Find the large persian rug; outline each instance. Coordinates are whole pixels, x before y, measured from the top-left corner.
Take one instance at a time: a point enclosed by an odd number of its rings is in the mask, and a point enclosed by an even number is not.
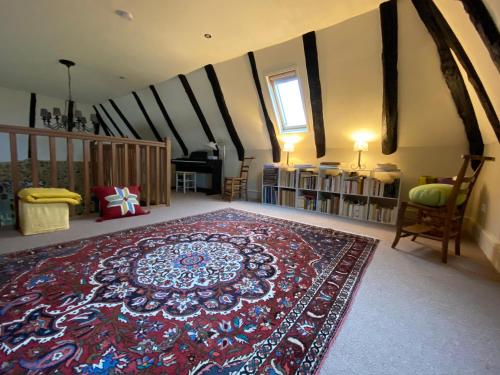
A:
[[[352,298],[377,244],[375,239],[231,209],[213,212],[82,240],[0,256],[0,373],[38,373],[127,374],[140,372],[166,374],[310,374],[316,372],[349,308]]]

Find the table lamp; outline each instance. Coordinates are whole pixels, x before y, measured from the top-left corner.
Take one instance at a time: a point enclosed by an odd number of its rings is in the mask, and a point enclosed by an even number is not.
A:
[[[366,166],[361,164],[361,156],[363,151],[368,151],[368,142],[364,140],[358,140],[354,142],[354,151],[358,151],[358,159],[357,166],[352,166],[354,170],[355,169],[364,169],[365,167]]]
[[[289,156],[290,152],[294,152],[295,148],[295,147],[294,143],[289,142],[285,142],[287,143],[284,143],[283,152],[284,150],[287,154],[287,166],[289,166]]]

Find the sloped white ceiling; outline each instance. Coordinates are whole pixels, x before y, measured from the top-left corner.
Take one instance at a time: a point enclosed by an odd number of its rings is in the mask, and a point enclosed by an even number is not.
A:
[[[317,38],[320,74],[322,84],[323,106],[326,136],[328,147],[337,148],[352,147],[352,135],[357,132],[365,132],[371,136],[372,147],[380,148],[379,136],[381,124],[382,92],[382,74],[380,20],[378,11],[372,11],[317,33]],[[350,51],[344,54],[340,51]]]
[[[500,76],[494,64],[486,47],[469,18],[460,1],[439,0],[435,0],[436,4],[445,17],[457,36],[474,66],[488,94],[498,116],[500,113]],[[490,124],[473,88],[467,79],[467,75],[457,60],[457,62],[467,85],[468,91],[471,97],[485,143],[491,143],[496,141],[496,136]],[[498,22],[498,17],[500,17],[500,1],[483,0],[493,18]]]
[[[221,141],[221,144],[225,144],[227,148],[234,148],[233,142],[232,143],[218,106],[215,99],[211,85],[208,79],[204,68],[196,70],[187,75],[187,78],[204,115],[217,142]]]
[[[249,61],[247,55],[218,64],[215,67],[221,87],[224,93],[225,100],[228,107],[236,129],[244,146],[248,149],[255,150],[270,149],[271,147],[267,130],[252,76]]]
[[[398,62],[399,86],[399,147],[439,146],[437,145],[448,146],[467,143],[462,121],[459,117],[451,95],[440,68],[440,61],[436,46],[414,7],[410,1],[403,1],[398,3],[399,30],[398,36],[399,58]]]
[[[279,138],[283,141],[286,137],[280,136],[276,117],[274,113],[271,99],[269,93],[266,76],[288,68],[296,68],[299,74],[303,98],[304,98],[306,116],[308,127],[308,132],[298,136],[300,140],[297,144],[304,149],[310,149],[315,155],[315,149],[313,127],[312,116],[310,102],[310,96],[306,65],[302,38],[299,37],[283,43],[257,51],[255,51],[255,56],[257,67],[267,109],[276,129]],[[255,86],[251,87],[255,90]]]
[[[246,52],[279,43],[309,31],[323,28],[376,8],[380,0],[210,0],[150,0],[146,1],[128,0],[113,1],[91,0],[0,0],[0,86],[62,98],[66,97],[66,78],[64,69],[56,62],[62,57],[78,62],[74,70],[74,97],[79,101],[89,103],[101,102],[110,97],[120,97],[130,92],[193,70],[209,63],[215,63],[239,56]],[[129,22],[113,14],[116,9],[125,9],[133,14],[134,20]],[[213,39],[204,39],[204,33],[212,33]],[[118,76],[125,76],[126,80],[120,80]]]

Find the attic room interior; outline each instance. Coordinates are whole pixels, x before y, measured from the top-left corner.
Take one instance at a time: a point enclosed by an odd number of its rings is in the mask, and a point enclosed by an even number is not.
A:
[[[500,3],[496,0],[311,0],[110,1],[0,0],[0,374],[500,374],[500,125]]]

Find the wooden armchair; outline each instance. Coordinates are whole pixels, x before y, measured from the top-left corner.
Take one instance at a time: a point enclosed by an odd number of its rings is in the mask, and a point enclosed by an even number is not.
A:
[[[250,166],[255,157],[247,157],[242,160],[239,177],[226,177],[224,180],[223,199],[228,199],[226,200],[232,201],[235,196],[239,197],[241,199],[244,193],[245,200],[248,200],[248,178]]]
[[[396,235],[391,248],[395,248],[401,237],[412,236],[412,242],[419,236],[432,239],[437,240],[442,242],[442,262],[447,264],[448,248],[448,243],[450,239],[455,238],[455,254],[460,256],[460,244],[464,215],[468,201],[478,176],[483,166],[485,161],[495,161],[493,157],[462,155],[463,163],[454,183],[452,191],[445,206],[439,207],[432,207],[410,202],[402,202],[399,210]],[[476,161],[477,167],[471,176],[466,176],[466,174],[470,161]],[[462,194],[466,197],[462,204],[457,205],[457,199]],[[408,209],[412,209],[414,214],[411,218],[408,214]]]

